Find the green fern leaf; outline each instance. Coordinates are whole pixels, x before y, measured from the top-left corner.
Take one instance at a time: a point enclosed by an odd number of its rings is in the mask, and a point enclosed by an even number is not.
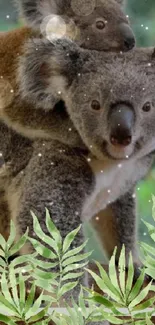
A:
[[[58,254],[59,254],[59,248],[55,240],[54,240],[49,236],[44,233],[43,230],[42,230],[37,218],[34,213],[31,213],[33,217],[33,227],[34,231],[37,236],[38,237],[44,242],[50,246],[51,246],[54,251]]]
[[[27,230],[23,236],[17,241],[19,242],[15,242],[17,243],[13,245],[9,251],[8,254],[9,257],[15,254],[20,251],[20,250],[25,244],[28,238],[28,228]]]
[[[75,282],[70,282],[63,285],[60,289],[58,293],[58,298],[60,299],[63,295],[72,290],[77,286],[78,282],[77,281]]]
[[[88,258],[92,253],[91,251],[90,253],[86,253],[71,257],[70,257],[64,261],[63,260],[62,266],[64,267],[74,263],[76,263],[80,261],[82,261]]]
[[[152,282],[150,282],[138,295],[137,297],[136,295],[136,298],[132,300],[133,301],[129,304],[128,308],[130,308],[130,309],[134,307],[140,303],[145,299],[148,294],[148,293],[150,290]]]
[[[77,234],[80,230],[81,228],[81,224],[79,227],[68,234],[64,240],[63,245],[63,254],[68,250],[71,245]]]
[[[59,231],[54,224],[51,219],[48,209],[46,209],[46,225],[49,232],[53,238],[54,238],[57,243],[57,244],[61,245],[62,243],[62,239],[61,235]]]
[[[35,239],[29,238],[29,240],[32,244],[37,253],[47,259],[57,259],[57,255],[53,253],[50,249],[41,244],[40,242]]]
[[[81,272],[77,273],[69,273],[64,276],[63,275],[62,281],[65,281],[78,278],[82,276],[84,273],[85,272]]]
[[[9,250],[13,243],[14,243],[16,235],[16,231],[15,226],[12,220],[11,219],[10,226],[10,233],[7,243],[7,249]]]

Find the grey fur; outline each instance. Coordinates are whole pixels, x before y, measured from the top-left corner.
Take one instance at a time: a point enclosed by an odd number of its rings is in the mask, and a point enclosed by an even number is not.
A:
[[[45,37],[47,24],[52,23],[52,15],[58,15],[58,19],[66,24],[66,36],[70,36],[80,45],[85,48],[110,51],[113,50],[123,51],[130,50],[126,46],[125,41],[128,36],[133,40],[131,48],[134,46],[134,36],[127,19],[120,6],[124,2],[117,0],[89,0],[85,1],[81,0],[46,0],[42,1],[38,0],[16,0],[21,15],[25,20],[28,26],[40,31]],[[105,22],[105,27],[103,30],[96,28],[96,22],[97,20]],[[126,24],[126,29],[121,29],[122,24]]]
[[[42,141],[34,141],[33,155],[25,169],[23,177],[19,174],[13,180],[7,190],[7,196],[10,210],[18,231],[18,235],[22,234],[29,225],[31,235],[33,236],[32,221],[29,211],[34,210],[39,217],[42,227],[46,232],[43,215],[45,207],[49,208],[53,220],[59,228],[63,237],[84,219],[95,217],[98,213],[109,206],[112,210],[116,223],[116,232],[118,251],[118,256],[122,245],[126,245],[127,258],[130,250],[132,250],[136,266],[136,233],[134,203],[131,194],[136,183],[146,175],[152,163],[153,156],[152,152],[155,148],[151,144],[155,143],[155,112],[154,108],[155,102],[154,86],[155,82],[155,61],[152,57],[153,49],[136,49],[130,53],[117,55],[85,50],[81,49],[71,41],[66,39],[61,39],[52,44],[46,41],[41,40],[37,42],[38,49],[36,53],[35,42],[31,43],[28,50],[39,71],[40,63],[45,61],[52,76],[41,90],[51,97],[50,86],[53,91],[53,75],[59,73],[62,87],[61,92],[61,98],[65,101],[68,118],[72,120],[73,128],[66,144],[61,142],[59,133],[63,130],[66,139],[69,131],[63,128],[63,119],[58,132],[58,139],[44,142],[44,147]],[[131,130],[132,134],[132,144],[125,150],[116,150],[110,145],[109,132],[111,127],[109,113],[112,107],[123,103],[133,108],[135,116],[135,121]],[[95,111],[91,108],[91,104],[94,99],[101,103],[101,110]],[[142,108],[147,101],[151,102],[152,108],[150,112],[144,112]],[[73,146],[74,129],[76,131],[82,144],[78,143]],[[27,72],[31,79],[34,72],[28,63]],[[111,193],[110,204],[107,200],[107,190],[110,186]],[[80,244],[83,239],[82,233],[74,244]],[[17,208],[12,208],[16,194]],[[79,293],[75,289],[74,298]],[[38,89],[34,84],[33,90]],[[118,168],[121,163],[123,168]],[[126,156],[129,150],[128,160]],[[95,202],[100,203],[98,207]]]

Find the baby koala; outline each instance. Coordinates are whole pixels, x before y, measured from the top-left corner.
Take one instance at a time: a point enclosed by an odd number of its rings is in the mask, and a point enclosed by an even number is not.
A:
[[[90,220],[94,223],[108,256],[112,255],[114,247],[118,247],[118,259],[122,244],[125,244],[127,260],[130,250],[133,255],[136,270],[137,257],[136,242],[136,222],[134,189],[138,181],[144,177],[151,166],[154,155],[155,143],[155,96],[154,92],[155,78],[155,60],[154,49],[136,49],[131,52],[123,54],[106,53],[97,51],[84,50],[70,40],[65,38],[56,40],[52,43],[45,40],[33,40],[29,42],[23,63],[32,88],[31,98],[33,103],[33,92],[36,100],[37,79],[35,73],[40,73],[40,91],[42,95],[43,106],[46,110],[46,95],[53,101],[53,77],[58,76],[59,83],[55,85],[55,94],[60,93],[60,98],[64,101],[66,106],[62,111],[58,109],[57,122],[58,127],[51,141],[33,141],[33,154],[25,170],[25,174],[21,182],[16,186],[17,178],[12,182],[7,194],[9,207],[19,236],[29,227],[31,236],[33,236],[32,218],[29,211],[33,210],[38,216],[42,227],[46,232],[45,221],[42,215],[46,206],[49,210],[54,222],[60,230],[63,237],[83,220]],[[80,233],[75,245],[81,244],[84,238]],[[72,124],[71,128],[66,128],[67,122]],[[25,246],[24,252],[28,252],[30,248]],[[54,112],[55,110],[47,112],[47,116]],[[12,208],[12,203],[16,204],[17,208]]]
[[[55,34],[62,36],[67,36],[71,38],[82,47],[91,49],[109,51],[113,50],[116,51],[127,51],[133,48],[135,44],[135,39],[132,31],[128,23],[127,18],[120,7],[123,5],[124,0],[86,0],[88,1],[80,0],[46,0],[42,1],[38,0],[16,0],[21,16],[23,17],[27,25],[32,29],[43,33],[44,36],[48,37],[52,40]]]

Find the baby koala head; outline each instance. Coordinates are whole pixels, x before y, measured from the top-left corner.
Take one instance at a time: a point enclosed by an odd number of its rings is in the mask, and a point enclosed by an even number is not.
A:
[[[81,49],[73,42],[67,39],[61,39],[52,44],[46,41],[39,40],[36,42],[38,51],[36,53],[35,49],[34,42],[29,44],[25,64],[25,74],[27,74],[27,81],[24,85],[25,88],[27,83],[31,88],[30,98],[35,98],[36,104],[40,105],[40,98],[42,106],[49,109],[54,96],[57,100],[61,98],[65,101],[68,113],[75,127],[88,149],[99,159],[124,159],[137,155],[141,155],[145,148],[149,150],[148,144],[153,143],[155,149],[155,94],[154,90],[155,82],[155,62],[153,49],[136,49],[130,52],[117,55],[112,53],[108,54],[104,52],[93,51]],[[38,72],[42,83],[37,86]]]
[[[71,37],[75,41],[82,47],[90,49],[109,51],[127,51],[133,48],[135,44],[135,38],[129,24],[127,17],[123,12],[121,6],[124,0],[62,0],[16,0],[22,16],[28,25],[35,29],[41,31],[43,35],[52,41],[55,35]]]

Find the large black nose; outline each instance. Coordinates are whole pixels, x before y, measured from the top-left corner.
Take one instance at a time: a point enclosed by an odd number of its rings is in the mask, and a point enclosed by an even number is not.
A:
[[[120,31],[123,39],[124,50],[126,50],[127,51],[132,49],[135,45],[135,37],[132,30],[129,25],[125,23],[121,23],[119,29],[120,27]]]
[[[132,139],[132,133],[135,117],[134,111],[133,111],[132,107],[129,106],[125,104],[116,104],[118,105],[112,107],[109,114],[109,118],[110,136],[110,141],[112,145],[117,146],[127,146],[131,143]]]

